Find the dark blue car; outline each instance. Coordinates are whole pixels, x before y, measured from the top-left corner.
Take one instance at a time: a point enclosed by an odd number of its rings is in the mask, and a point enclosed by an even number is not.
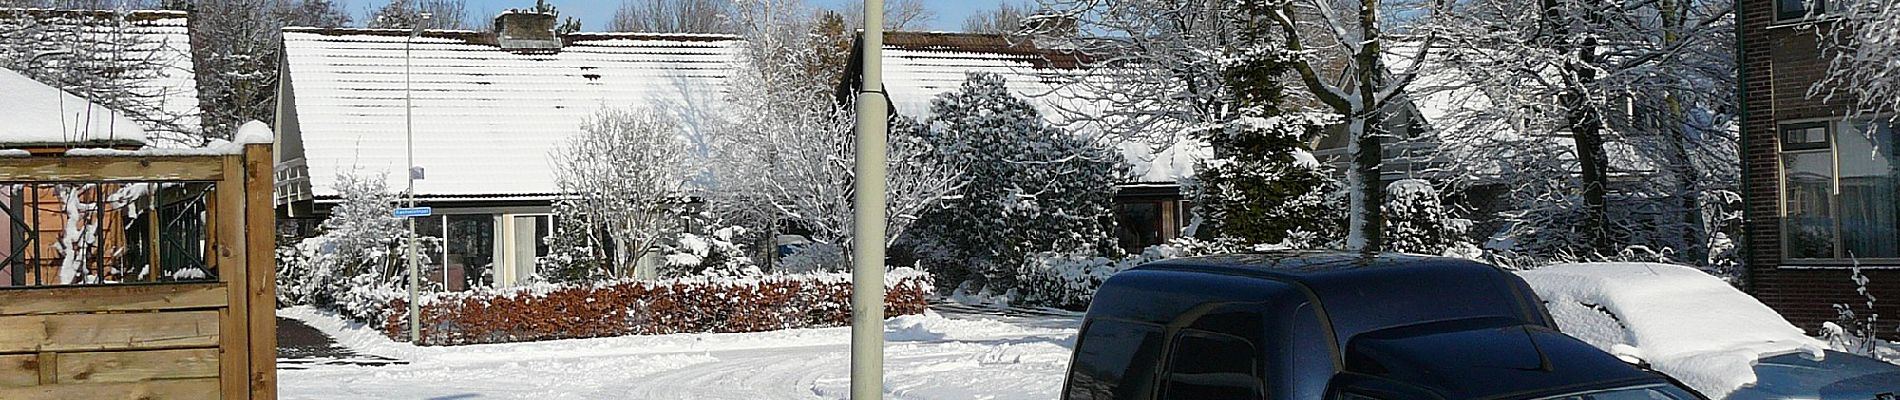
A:
[[[1112,276],[1095,295],[1078,338],[1062,397],[1070,400],[1177,399],[1629,399],[1681,400],[1702,398],[1664,376],[1635,367],[1558,331],[1537,297],[1521,279],[1496,267],[1466,260],[1400,255],[1365,256],[1333,252],[1285,252],[1174,259],[1147,264]]]

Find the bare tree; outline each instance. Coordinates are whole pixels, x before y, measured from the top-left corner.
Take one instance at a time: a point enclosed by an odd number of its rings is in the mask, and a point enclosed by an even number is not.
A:
[[[609,30],[620,32],[710,33],[728,33],[732,31],[724,19],[731,10],[732,3],[727,0],[623,0],[610,22]]]
[[[925,4],[923,0],[890,0],[885,3],[884,28],[891,31],[921,30],[936,19],[936,13]],[[854,30],[863,28],[863,6],[861,2],[847,2],[841,13],[846,19],[847,26]]]
[[[996,9],[980,11],[967,17],[963,25],[963,32],[1002,34],[1019,32],[1023,27],[1023,20],[1035,12],[1030,7],[1012,2],[1002,2]]]
[[[1900,25],[1900,0],[1860,0],[1841,2],[1847,4],[1834,10],[1814,10],[1816,14],[1827,13],[1839,16],[1820,29],[1822,50],[1831,58],[1827,74],[1809,90],[1809,95],[1831,99],[1836,96],[1842,96],[1855,102],[1854,114],[1893,113],[1888,120],[1900,120],[1900,65],[1892,61],[1900,58],[1900,36],[1893,28]]]
[[[172,50],[191,47],[189,43],[168,43],[141,33],[141,28],[120,11],[67,11],[8,9],[0,11],[0,68],[11,69],[37,81],[56,87],[112,109],[124,112],[147,131],[150,138],[168,145],[195,145],[204,142],[195,120],[196,113],[176,111],[165,103],[173,97],[157,80],[173,72],[185,54]]]
[[[812,240],[840,247],[852,243],[850,191],[854,177],[853,116],[851,108],[826,95],[833,83],[823,76],[807,72],[824,62],[819,53],[810,50],[822,44],[821,35],[809,35],[811,10],[792,0],[745,0],[736,4],[733,22],[738,31],[747,38],[730,81],[726,121],[706,139],[710,152],[705,155],[708,201],[715,210],[729,219],[757,221],[769,230],[783,222],[808,233]],[[921,161],[922,145],[903,130],[892,131],[890,158],[887,244],[899,237],[921,212],[956,190],[961,173],[955,168]]]
[[[370,13],[364,22],[370,28],[409,28],[421,21],[423,29],[469,29],[475,25],[470,24],[465,0],[393,0]],[[423,20],[418,13],[429,14],[429,19]]]
[[[687,151],[679,121],[653,110],[604,108],[583,123],[581,132],[551,154],[557,186],[564,196],[560,201],[572,206],[560,208],[573,211],[559,217],[579,221],[591,232],[603,232],[613,250],[611,274],[615,276],[640,275],[630,270],[634,262],[649,252],[663,236],[678,230],[687,174]],[[562,234],[584,234],[579,231]]]
[[[352,21],[349,13],[345,11],[347,7],[342,1],[320,0],[277,0],[273,13],[278,22],[285,26],[319,27],[332,28],[348,26]]]
[[[1418,95],[1461,108],[1432,123],[1455,158],[1483,161],[1454,163],[1451,167],[1465,177],[1510,182],[1515,229],[1505,235],[1563,232],[1555,237],[1513,237],[1515,243],[1549,248],[1528,250],[1532,253],[1560,252],[1587,257],[1616,255],[1626,246],[1668,244],[1692,263],[1707,263],[1708,246],[1719,232],[1720,213],[1736,181],[1735,137],[1730,124],[1734,107],[1733,8],[1729,1],[1667,0],[1627,4],[1569,0],[1491,0],[1459,3],[1426,28],[1440,38],[1441,56],[1424,61],[1443,78],[1414,89]],[[1617,191],[1609,177],[1618,174],[1654,174],[1654,178],[1621,188],[1626,198],[1669,198],[1679,202],[1659,207],[1681,218],[1664,225],[1621,218],[1612,203]],[[1520,171],[1500,178],[1498,169]]]

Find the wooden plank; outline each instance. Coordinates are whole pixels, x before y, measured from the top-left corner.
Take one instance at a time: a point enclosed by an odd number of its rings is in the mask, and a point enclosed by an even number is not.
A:
[[[245,210],[246,240],[249,253],[247,277],[250,341],[250,398],[254,400],[276,399],[276,362],[277,355],[276,324],[276,274],[274,252],[263,249],[275,249],[275,216],[272,195],[274,184],[274,162],[269,144],[245,145],[244,160],[246,203]]]
[[[32,386],[40,384],[40,377],[38,356],[33,354],[21,354],[17,355],[0,355],[0,388]]]
[[[202,378],[216,378],[218,374],[218,351],[214,348],[166,350],[70,353],[59,353],[57,364],[57,383],[91,383],[134,382],[161,379]]]
[[[77,314],[14,316],[0,317],[0,353],[53,352],[210,347],[218,344],[219,328],[219,311],[182,311],[155,313]]]
[[[75,287],[56,287],[0,290],[0,316],[103,312],[108,311],[135,311],[218,308],[228,304],[228,293],[223,283],[198,283]]]
[[[223,179],[225,169],[220,156],[165,156],[161,157],[24,157],[0,159],[0,181],[31,182],[65,181],[187,180],[207,181]]]
[[[245,175],[240,173],[230,173],[216,184],[214,196],[211,200],[217,211],[212,217],[215,230],[211,238],[219,279],[228,285],[228,307],[223,309],[219,341],[220,355],[220,377],[223,392],[236,396],[249,395],[249,388],[251,357],[249,324],[247,246],[244,227]],[[242,156],[227,156],[222,161],[225,171],[242,171]]]
[[[209,378],[198,379],[163,380],[127,383],[90,383],[47,385],[18,388],[0,388],[0,399],[15,400],[68,400],[75,399],[98,400],[193,400],[220,399],[218,380]]]
[[[38,385],[48,385],[58,383],[57,366],[57,353],[49,352],[40,352],[35,357],[38,374]]]

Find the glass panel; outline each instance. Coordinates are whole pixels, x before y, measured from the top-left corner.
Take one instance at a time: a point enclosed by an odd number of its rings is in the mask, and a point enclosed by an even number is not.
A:
[[[1862,121],[1842,130],[1837,140],[1840,191],[1839,206],[1841,257],[1852,258],[1900,258],[1900,238],[1897,234],[1896,207],[1900,207],[1896,200],[1896,179],[1900,178],[1899,163],[1895,162],[1893,130],[1884,124],[1874,125]]]
[[[449,279],[449,290],[456,291],[479,287],[488,287],[493,285],[492,269],[494,260],[494,216],[486,214],[473,215],[448,215],[447,264]]]
[[[1777,0],[1777,19],[1799,19],[1805,17],[1808,13],[1808,6],[1810,1],[1817,6],[1825,6],[1823,0]]]
[[[1258,366],[1257,351],[1252,344],[1240,338],[1229,335],[1213,334],[1185,331],[1178,339],[1170,356],[1166,398],[1177,400],[1206,399],[1258,399],[1262,397],[1263,377]]]
[[[445,289],[444,283],[448,281],[446,274],[445,259],[442,254],[445,231],[444,217],[440,215],[413,218],[417,235],[418,253],[417,265],[423,281],[423,288]],[[407,270],[406,261],[399,259],[398,263],[403,271]]]
[[[1150,384],[1162,337],[1159,326],[1110,320],[1096,320],[1085,327],[1077,343],[1078,349],[1072,361],[1071,373],[1067,383],[1067,400],[1104,400],[1141,399],[1150,396]]]
[[[1783,160],[1785,187],[1784,197],[1786,210],[1783,233],[1787,258],[1833,258],[1835,245],[1834,222],[1831,211],[1830,200],[1833,178],[1833,161],[1830,153],[1824,152],[1808,152],[1804,153],[1784,153]]]
[[[1792,125],[1782,127],[1783,150],[1789,150],[1823,149],[1827,147],[1827,123]]]
[[[1138,253],[1147,247],[1160,243],[1161,211],[1158,203],[1146,202],[1139,203],[1127,203],[1117,205],[1118,232],[1118,241],[1120,246],[1131,253]]]

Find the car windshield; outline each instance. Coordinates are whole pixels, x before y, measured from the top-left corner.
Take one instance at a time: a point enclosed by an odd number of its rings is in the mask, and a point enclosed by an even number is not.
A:
[[[1687,390],[1672,385],[1664,384],[1648,385],[1610,389],[1585,391],[1555,396],[1538,398],[1537,400],[1695,400],[1699,398]]]

